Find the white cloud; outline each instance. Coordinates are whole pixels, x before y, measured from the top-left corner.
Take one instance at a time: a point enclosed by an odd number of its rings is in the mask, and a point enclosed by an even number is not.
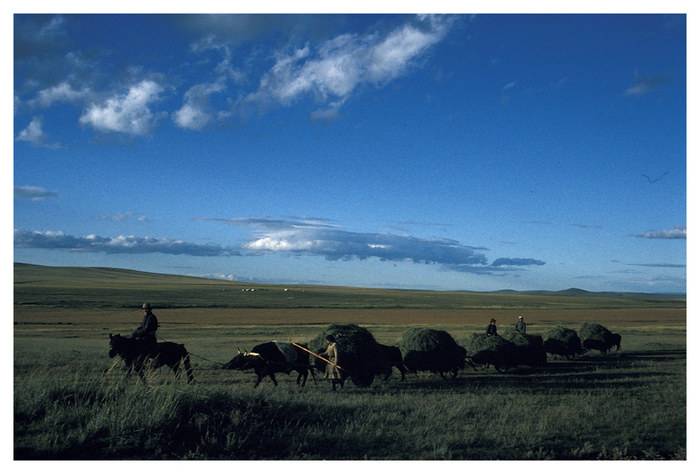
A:
[[[139,254],[160,253],[174,255],[186,255],[206,257],[215,256],[230,256],[238,254],[238,250],[228,247],[213,245],[203,245],[173,239],[131,236],[103,237],[92,234],[81,237],[72,236],[60,231],[30,231],[22,229],[14,229],[14,244],[16,248],[34,248],[88,252],[100,252],[114,254]]]
[[[659,230],[649,231],[645,233],[640,234],[636,234],[635,237],[645,238],[650,239],[686,239],[687,230],[685,225],[677,225],[673,229],[665,230]]]
[[[80,119],[80,123],[92,126],[98,130],[127,133],[137,135],[143,135],[149,133],[159,117],[150,110],[149,105],[159,99],[159,95],[163,90],[162,86],[151,80],[144,80],[129,89],[127,93],[107,99],[103,105],[94,104],[88,108]]]
[[[42,143],[45,139],[44,133],[42,129],[42,121],[40,118],[34,117],[26,128],[21,131],[20,132],[15,140],[24,141],[33,144],[37,145]]]
[[[199,84],[192,87],[185,93],[183,106],[173,114],[173,120],[179,127],[194,130],[200,130],[207,126],[212,120],[215,114],[209,99],[210,95],[225,90],[224,82],[220,81],[212,84]]]
[[[306,94],[322,101],[331,100],[336,104],[324,112],[317,111],[318,118],[332,114],[359,85],[366,84],[380,85],[400,76],[433,45],[443,38],[451,22],[448,18],[429,16],[397,28],[383,37],[375,33],[366,35],[344,34],[327,41],[315,48],[307,44],[288,53],[278,53],[276,63],[262,78],[257,92],[248,96],[246,100],[256,102],[277,102],[286,106]]]
[[[59,84],[49,88],[39,91],[37,98],[30,101],[30,105],[36,104],[42,107],[47,108],[56,102],[65,102],[74,103],[79,102],[90,96],[91,94],[90,90],[86,88],[75,90],[71,85],[66,82],[63,82]]]
[[[293,220],[258,218],[240,218],[228,219],[206,218],[199,220],[222,222],[237,226],[249,226],[259,230],[258,235],[240,246],[242,253],[249,255],[262,255],[274,253],[283,253],[294,255],[318,256],[331,260],[346,260],[376,258],[383,261],[409,261],[420,264],[439,264],[444,270],[486,274],[502,274],[520,267],[535,265],[545,265],[544,261],[528,258],[498,258],[489,266],[486,256],[479,250],[488,250],[481,247],[471,247],[449,239],[422,239],[407,235],[398,235],[383,233],[363,233],[344,231],[322,220]]]
[[[28,199],[34,201],[40,201],[48,199],[57,197],[59,195],[55,192],[42,187],[32,186],[16,186],[14,189],[14,199]]]

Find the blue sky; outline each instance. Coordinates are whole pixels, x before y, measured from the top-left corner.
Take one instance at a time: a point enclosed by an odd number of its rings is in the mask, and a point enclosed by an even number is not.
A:
[[[592,291],[686,292],[686,17],[677,15],[20,15],[14,16],[14,261],[47,265],[102,266],[259,282],[456,290],[541,289],[554,290],[576,287]]]

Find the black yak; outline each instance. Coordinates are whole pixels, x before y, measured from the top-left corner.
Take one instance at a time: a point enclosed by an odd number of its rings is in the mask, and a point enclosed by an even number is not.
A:
[[[451,374],[453,379],[457,377],[459,369],[465,369],[466,349],[458,345],[450,334],[443,330],[424,328],[414,328],[405,332],[398,346],[402,353],[404,366],[411,372],[428,371],[438,373],[445,379],[447,374]]]
[[[405,380],[405,374],[407,370],[403,362],[401,351],[398,347],[394,346],[379,344],[384,352],[386,357],[391,364],[387,373],[384,380],[388,380],[391,374],[392,367],[396,367],[400,371],[401,375],[401,381]]]
[[[586,350],[598,350],[602,355],[606,355],[613,346],[620,350],[621,336],[618,334],[614,334],[600,324],[590,323],[586,322],[582,326],[579,334],[582,341],[582,347]]]
[[[517,364],[516,360],[517,346],[508,340],[496,334],[489,336],[479,333],[475,333],[466,340],[465,344],[467,357],[472,367],[484,369],[492,365],[497,371],[502,372]]]
[[[290,374],[293,370],[298,373],[296,383],[304,387],[310,370],[315,381],[313,367],[309,363],[309,353],[290,343],[274,341],[256,345],[251,352],[238,350],[238,354],[224,366],[225,369],[234,370],[242,370],[253,369],[257,376],[257,380],[254,386],[257,387],[265,376],[269,376],[276,387],[278,383],[274,373],[283,373]]]
[[[544,334],[544,348],[546,352],[555,355],[560,355],[570,359],[584,351],[581,344],[581,341],[576,331],[562,326],[558,326]]]
[[[512,361],[513,365],[538,366],[546,363],[547,359],[546,353],[542,336],[530,334],[522,333],[514,329],[507,329],[503,334],[503,338],[511,342],[515,345],[515,355]]]

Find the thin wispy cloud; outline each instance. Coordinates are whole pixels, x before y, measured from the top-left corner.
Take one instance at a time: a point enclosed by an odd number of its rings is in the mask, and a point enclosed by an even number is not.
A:
[[[628,264],[626,265],[635,266],[647,267],[660,268],[687,268],[686,264],[659,263],[638,263],[636,264]]]
[[[136,220],[140,222],[149,222],[148,216],[142,215],[138,215],[132,211],[127,211],[114,214],[105,214],[101,215],[101,219],[104,220],[116,222],[125,222],[136,216]]]
[[[640,76],[635,78],[634,82],[624,93],[625,96],[639,96],[648,94],[654,89],[665,82],[666,82],[666,78],[659,75],[655,75],[653,76]]]
[[[33,201],[41,201],[49,199],[58,197],[58,193],[55,192],[42,187],[34,186],[16,186],[14,189],[14,199],[27,199]]]
[[[545,265],[545,262],[540,260],[529,258],[498,258],[490,265],[495,267],[508,266],[527,266],[536,265],[538,266]]]
[[[633,235],[636,237],[648,239],[686,239],[687,230],[685,225],[678,225],[671,229],[665,230],[654,230],[639,234]]]
[[[570,224],[573,226],[585,229],[600,229],[603,227],[598,225],[592,224]]]

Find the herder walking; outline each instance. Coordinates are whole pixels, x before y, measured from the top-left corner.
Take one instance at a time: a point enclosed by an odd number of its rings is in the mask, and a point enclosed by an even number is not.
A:
[[[515,324],[515,329],[517,332],[524,333],[526,332],[526,325],[524,322],[523,317],[521,314],[518,318],[518,320]]]
[[[339,364],[338,366],[339,359],[338,350],[336,346],[336,341],[333,335],[328,334],[326,338],[326,342],[328,346],[326,350],[322,355],[326,355],[331,363],[326,364],[325,374],[325,378],[331,380],[332,384],[332,390],[336,391],[336,384],[339,384],[341,388],[344,386],[344,382],[340,373]]]

